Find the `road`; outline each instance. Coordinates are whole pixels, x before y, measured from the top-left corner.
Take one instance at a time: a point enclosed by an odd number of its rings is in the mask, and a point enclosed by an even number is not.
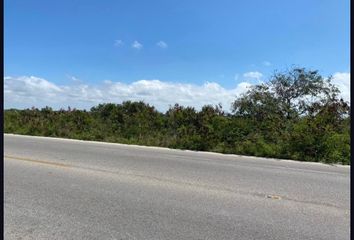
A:
[[[239,156],[124,145],[38,137],[11,135],[5,134],[4,139],[5,193],[4,205],[5,209],[5,239],[139,239],[313,239],[350,239],[350,171],[349,167]]]

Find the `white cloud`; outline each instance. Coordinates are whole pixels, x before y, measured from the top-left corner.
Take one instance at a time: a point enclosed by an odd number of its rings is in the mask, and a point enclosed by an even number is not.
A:
[[[341,92],[341,96],[343,99],[344,100],[350,102],[350,73],[344,72],[338,72],[334,74],[333,75],[332,83],[336,85],[339,89]]]
[[[68,75],[66,76],[71,80],[76,83],[81,83],[82,81],[78,78],[74,76]]]
[[[121,40],[115,40],[114,46],[118,47],[123,45],[125,43]]]
[[[8,77],[4,77],[4,86],[5,108],[29,108],[33,106],[40,108],[47,105],[57,109],[69,106],[81,109],[88,109],[100,103],[106,103],[111,102],[118,103],[129,100],[136,101],[142,100],[153,105],[159,110],[163,112],[167,110],[169,106],[178,103],[184,106],[191,106],[200,109],[203,105],[221,103],[225,110],[229,112],[231,104],[237,96],[246,91],[251,84],[246,82],[241,82],[232,89],[226,89],[214,82],[207,82],[201,85],[167,82],[156,80],[141,80],[128,84],[106,80],[98,85],[92,85],[77,83],[70,85],[64,85],[60,86],[43,79],[35,77]]]
[[[139,50],[144,46],[142,44],[137,41],[134,41],[131,46],[133,46],[131,47]]]
[[[167,43],[163,41],[159,41],[159,43],[158,41],[156,45],[161,48],[167,48],[168,47]]]
[[[267,61],[263,61],[263,65],[266,66],[271,66],[273,64],[271,62]]]
[[[167,110],[169,106],[178,103],[184,106],[191,106],[199,109],[204,105],[221,103],[225,110],[229,111],[232,102],[242,93],[246,92],[252,84],[248,81],[244,80],[231,89],[227,89],[214,82],[207,82],[201,85],[181,83],[168,82],[157,80],[139,80],[128,84],[109,80],[105,80],[101,84],[91,85],[76,81],[68,85],[59,85],[41,78],[30,76],[14,77],[8,76],[4,78],[4,101],[5,108],[30,108],[33,106],[40,108],[47,105],[56,109],[65,108],[69,106],[81,109],[88,109],[100,103],[120,103],[127,100],[138,101],[142,100],[156,107],[158,110],[163,112]],[[337,85],[341,91],[341,95],[346,101],[350,101],[350,73],[338,72],[333,75],[333,83]],[[259,76],[259,74],[245,74],[248,76]]]
[[[50,100],[57,96],[63,94],[63,89],[52,83],[44,79],[39,78],[31,76],[29,77],[17,77],[19,78],[5,77],[4,80],[4,92],[5,104],[10,103],[11,108],[22,105],[26,105],[32,102],[37,103],[43,102],[54,103]],[[12,104],[16,104],[13,107]],[[35,94],[38,93],[38,95]]]
[[[263,77],[263,74],[257,71],[250,71],[252,72],[247,72],[243,74],[243,77],[250,80],[254,79],[258,81]]]

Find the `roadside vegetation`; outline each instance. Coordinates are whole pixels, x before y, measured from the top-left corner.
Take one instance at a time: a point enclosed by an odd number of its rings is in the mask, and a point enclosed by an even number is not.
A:
[[[40,109],[35,108],[23,110],[9,109],[4,112],[4,127],[5,133],[11,133],[113,142],[167,147],[172,148],[219,152],[287,159],[333,163],[350,164],[350,105],[339,97],[339,91],[331,82],[331,77],[324,78],[318,72],[301,68],[293,68],[285,72],[278,72],[273,75],[268,82],[254,86],[246,93],[237,97],[232,105],[232,113],[225,113],[221,105],[215,106],[207,105],[198,111],[191,107],[187,107],[176,104],[164,113],[159,112],[152,106],[143,102],[135,102],[127,101],[119,104],[111,103],[100,104],[88,110],[64,109],[55,111],[48,107]]]

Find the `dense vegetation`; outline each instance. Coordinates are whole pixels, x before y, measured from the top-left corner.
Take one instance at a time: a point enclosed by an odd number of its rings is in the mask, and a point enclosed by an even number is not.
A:
[[[220,105],[216,106],[206,105],[199,112],[191,107],[186,107],[176,104],[164,113],[159,112],[152,106],[143,102],[135,102],[127,101],[120,104],[107,103],[93,107],[90,111],[71,109],[55,111],[48,107],[39,110],[35,108],[23,110],[11,109],[5,110],[4,121],[5,132],[13,133],[81,139],[160,146],[173,148],[220,152],[299,160],[350,164],[350,108],[348,103],[339,98],[339,90],[331,84],[331,77],[325,79],[316,71],[312,71],[300,68],[294,68],[286,72],[273,74],[269,82],[252,87],[248,92],[238,97],[233,104],[231,113],[225,113]]]

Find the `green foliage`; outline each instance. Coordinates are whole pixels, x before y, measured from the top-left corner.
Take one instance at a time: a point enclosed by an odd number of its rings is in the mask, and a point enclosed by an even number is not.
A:
[[[232,106],[232,114],[226,114],[222,109],[221,105],[216,106],[206,105],[199,111],[191,107],[185,107],[175,104],[165,113],[158,112],[154,107],[141,101],[137,102],[127,101],[120,104],[108,103],[93,107],[90,111],[71,109],[55,111],[48,106],[40,110],[35,108],[23,110],[9,109],[4,111],[4,129],[6,133],[12,133],[92,140],[168,147],[173,148],[241,154],[267,157],[293,159],[304,161],[316,161],[330,163],[350,164],[350,107],[348,103],[339,98],[339,90],[331,84],[331,77],[326,80],[315,71],[311,71],[301,68],[295,68],[283,73],[277,73],[266,83],[254,86],[247,92],[236,99]]]

